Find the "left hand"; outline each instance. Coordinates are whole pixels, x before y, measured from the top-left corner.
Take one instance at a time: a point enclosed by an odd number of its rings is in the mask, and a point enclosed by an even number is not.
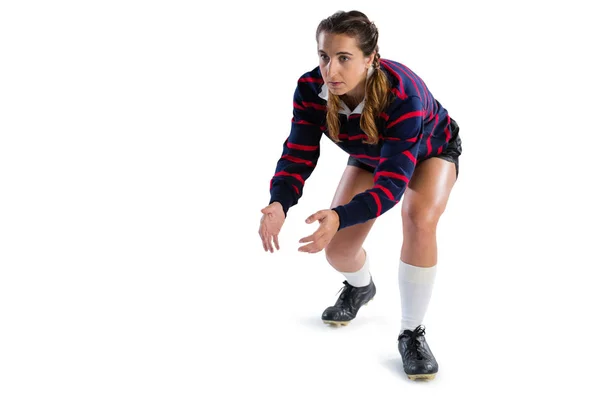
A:
[[[338,213],[330,209],[325,210],[321,210],[313,214],[306,219],[306,223],[312,223],[315,221],[319,221],[320,225],[318,229],[311,235],[300,239],[299,243],[308,243],[308,244],[299,248],[299,251],[310,253],[316,253],[324,249],[329,243],[337,232],[340,224]]]

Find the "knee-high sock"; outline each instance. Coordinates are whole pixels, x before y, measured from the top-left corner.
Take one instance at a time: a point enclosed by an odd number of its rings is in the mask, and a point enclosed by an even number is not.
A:
[[[413,330],[422,323],[430,300],[437,270],[437,266],[429,267],[419,267],[404,263],[401,259],[399,267],[398,277],[401,300],[402,315],[401,324],[401,333],[406,329]]]
[[[369,259],[368,254],[365,250],[365,262],[363,266],[358,271],[354,272],[342,272],[346,279],[349,284],[355,287],[363,287],[369,285],[371,277],[369,269]]]

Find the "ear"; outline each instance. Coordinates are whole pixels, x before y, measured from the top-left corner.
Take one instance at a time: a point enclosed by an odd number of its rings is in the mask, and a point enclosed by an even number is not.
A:
[[[375,55],[377,53],[373,52],[374,53],[370,55],[367,60],[366,69],[367,69],[372,66],[372,65],[374,61]]]

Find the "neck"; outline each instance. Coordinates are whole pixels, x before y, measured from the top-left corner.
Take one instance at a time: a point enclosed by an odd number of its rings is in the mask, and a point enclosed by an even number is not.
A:
[[[363,89],[364,90],[353,92],[349,92],[339,97],[344,101],[344,102],[351,110],[353,109],[364,99],[365,95],[365,90]],[[355,90],[359,89],[358,86]]]
[[[365,98],[366,88],[366,76],[354,89],[341,96],[340,97],[348,107],[352,110]]]

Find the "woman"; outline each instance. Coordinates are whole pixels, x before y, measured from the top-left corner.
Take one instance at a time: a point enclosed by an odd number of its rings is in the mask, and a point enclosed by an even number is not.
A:
[[[403,238],[399,266],[399,287],[401,295],[402,316],[398,345],[406,374],[412,379],[433,379],[438,370],[438,365],[425,339],[422,323],[431,296],[437,265],[436,227],[458,175],[458,158],[462,151],[458,126],[415,73],[401,63],[380,58],[378,47],[378,30],[361,11],[337,12],[319,23],[316,34],[320,62],[318,67],[300,76],[294,95],[291,133],[285,142],[270,188],[271,197],[269,205],[264,208],[259,231],[265,251],[279,249],[278,236],[288,211],[301,197],[304,184],[318,163],[320,139],[323,133],[349,155],[348,164],[342,176],[330,209],[321,210],[308,217],[307,223],[319,221],[320,226],[313,234],[300,240],[300,251],[314,253],[325,250],[327,262],[346,277],[343,289],[336,303],[323,312],[322,320],[328,324],[345,325],[355,318],[359,309],[374,297],[376,289],[369,271],[369,258],[362,246],[376,218],[393,207],[404,197],[402,205]]]

